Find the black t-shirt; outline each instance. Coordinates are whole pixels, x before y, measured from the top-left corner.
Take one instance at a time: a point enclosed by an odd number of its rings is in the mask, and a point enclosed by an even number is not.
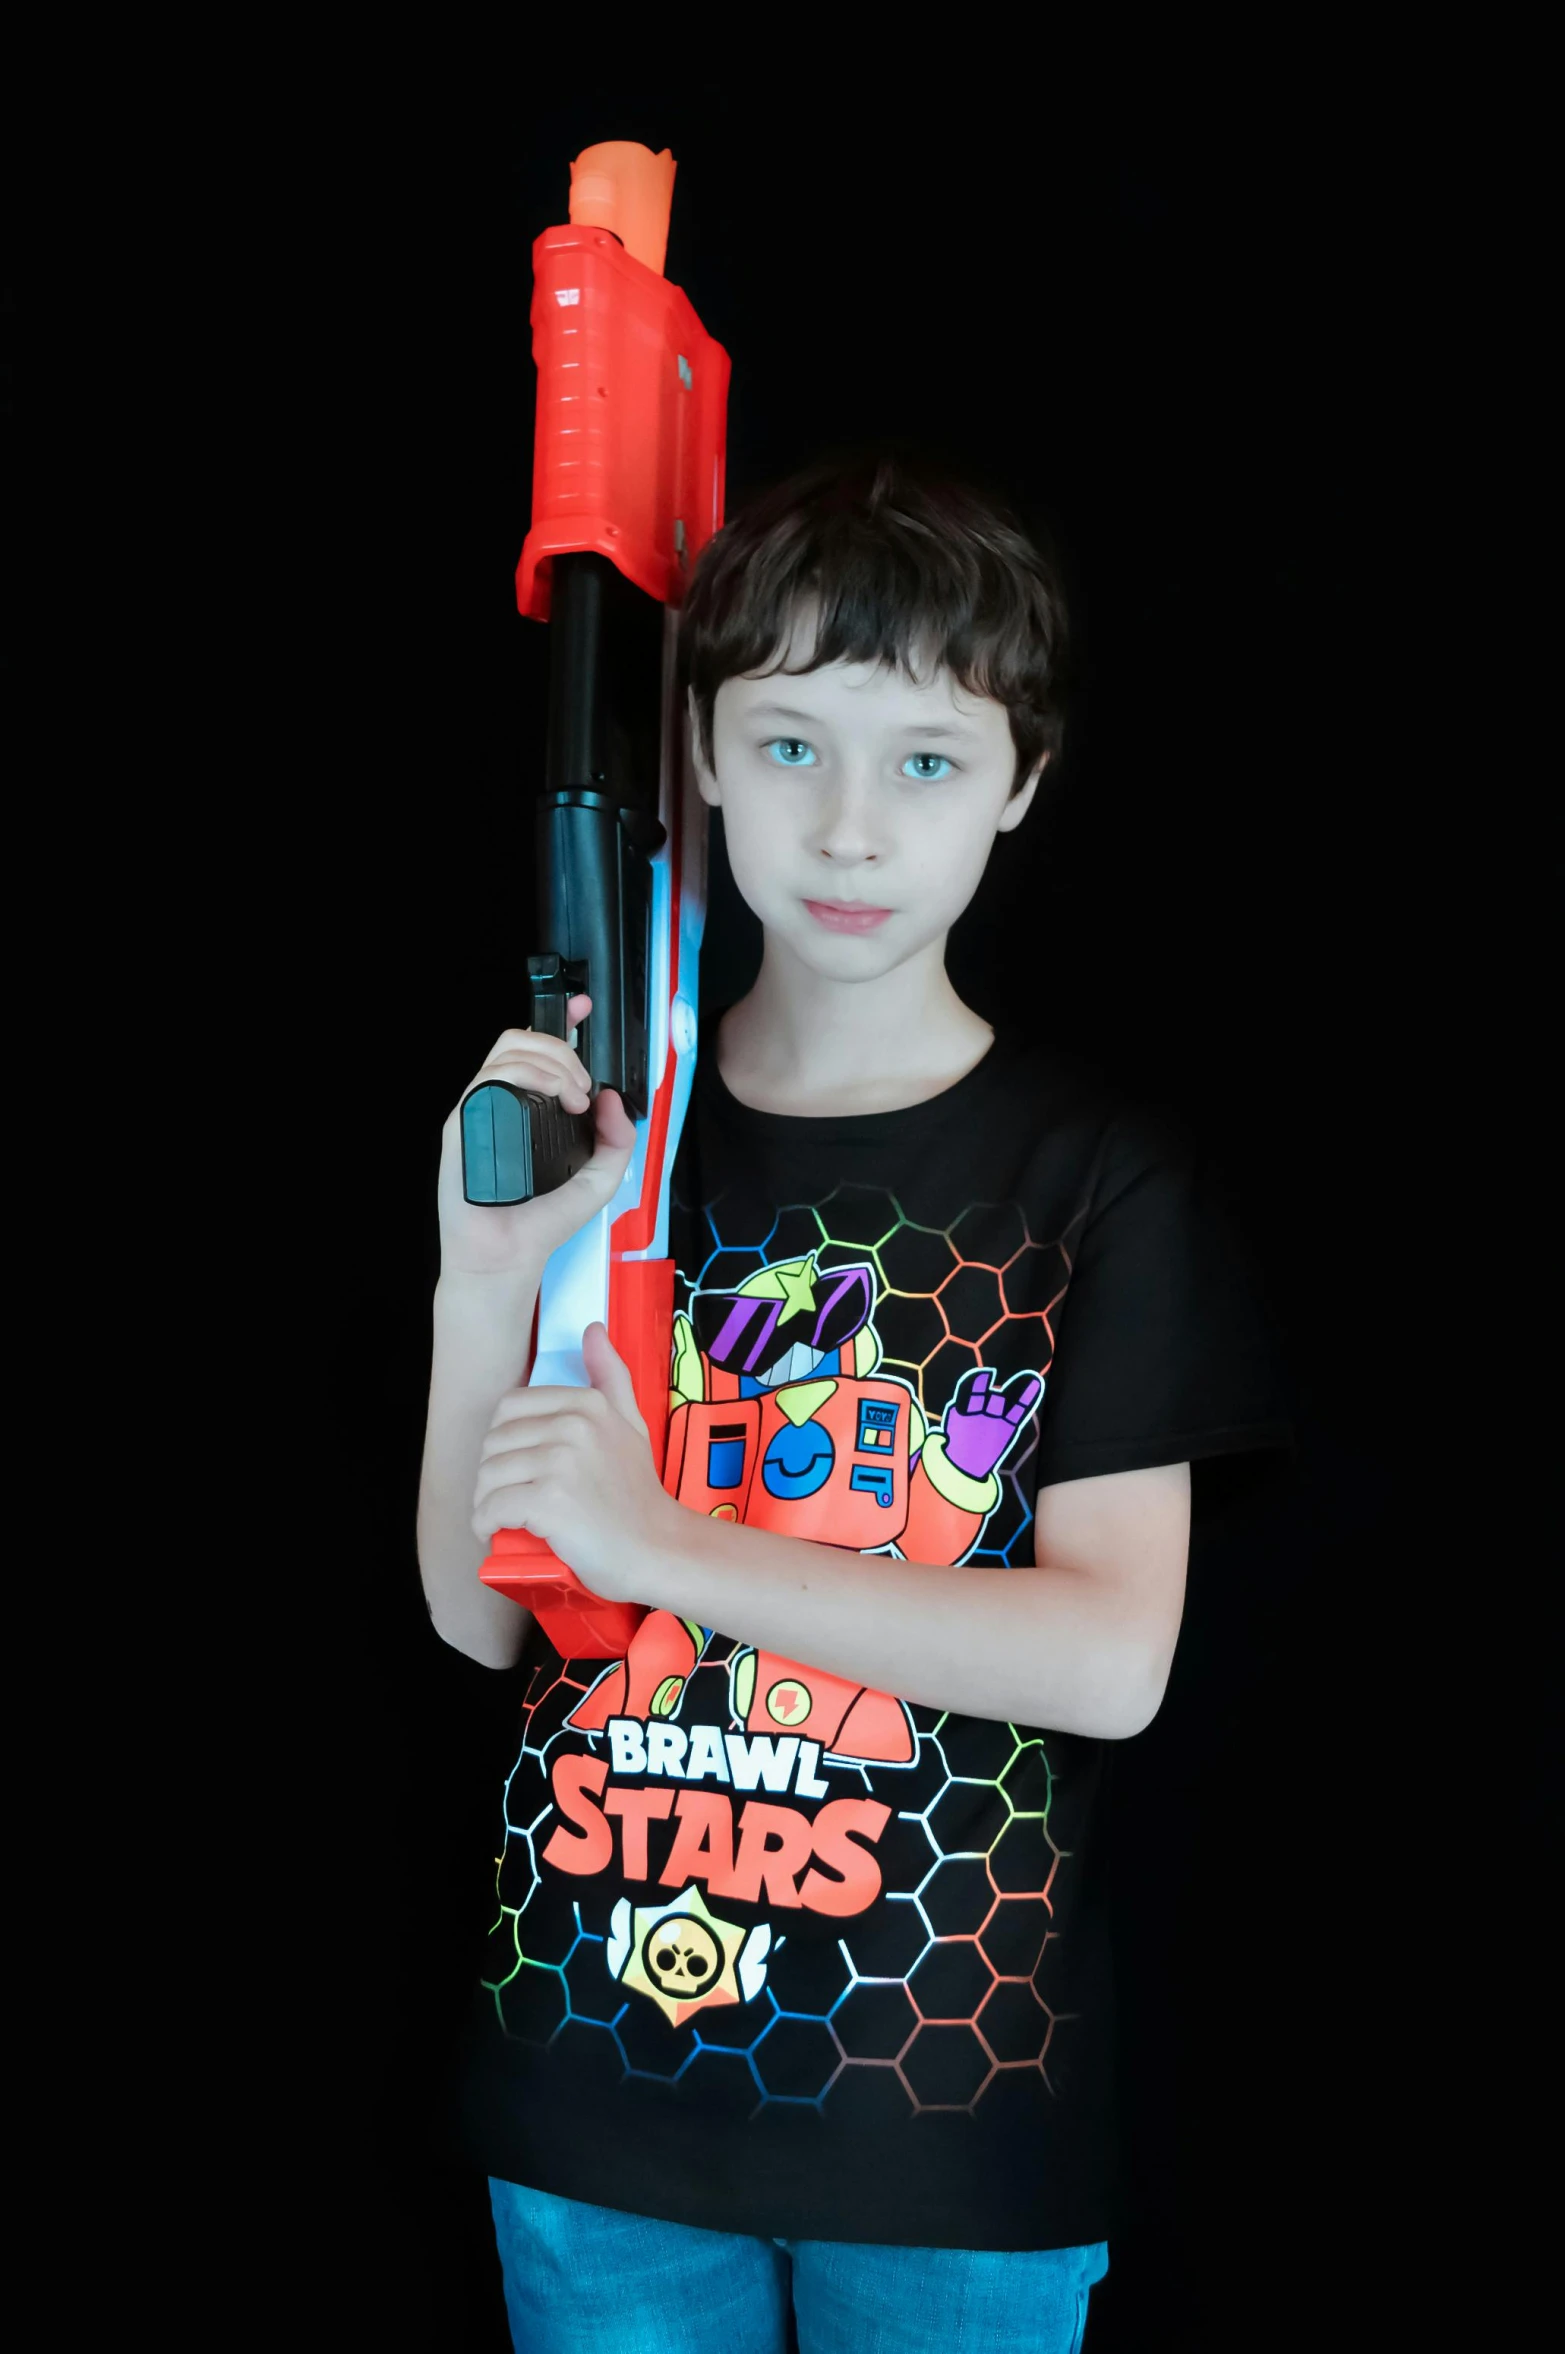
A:
[[[1105,2238],[1118,2224],[1112,1993],[1100,1803],[1104,1741],[950,1714],[876,1692],[655,1610],[621,1661],[562,1661],[535,1625],[517,1676],[521,1735],[504,1794],[497,1914],[457,2075],[458,2144],[485,2172],[581,2200],[730,2232],[914,2245],[1032,2250]],[[688,1507],[832,1544],[928,1562],[1031,1566],[1037,1489],[1065,1480],[1285,1443],[1265,1331],[1186,1144],[1041,1049],[1005,1033],[956,1085],[916,1107],[838,1117],[773,1116],[739,1104],[717,1072],[713,1016],[707,1020],[670,1194],[676,1311],[666,1483]]]

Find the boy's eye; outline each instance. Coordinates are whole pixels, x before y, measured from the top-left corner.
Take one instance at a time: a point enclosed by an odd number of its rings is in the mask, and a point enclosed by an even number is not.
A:
[[[800,768],[814,763],[814,749],[802,739],[780,738],[769,742],[762,748],[774,757],[778,765],[791,768]],[[910,756],[903,764],[904,772],[913,771],[916,782],[941,782],[954,768],[954,762],[945,756],[925,753]]]

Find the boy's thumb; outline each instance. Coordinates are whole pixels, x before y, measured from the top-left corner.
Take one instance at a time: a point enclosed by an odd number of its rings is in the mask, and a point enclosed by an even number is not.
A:
[[[546,1253],[575,1235],[618,1196],[635,1149],[636,1129],[616,1097],[605,1124],[620,1131],[619,1143],[599,1132],[592,1156],[556,1191],[534,1196],[529,1208],[535,1213],[530,1226]]]
[[[620,1109],[617,1121],[613,1121],[623,1132],[621,1141],[615,1142],[600,1133],[596,1138],[593,1153],[561,1190],[562,1194],[571,1194],[578,1202],[585,1195],[594,1212],[613,1199],[619,1191],[636,1144],[636,1127]],[[577,1210],[571,1231],[583,1221]]]
[[[645,1427],[635,1395],[633,1381],[628,1367],[613,1345],[605,1324],[595,1320],[583,1334],[583,1360],[592,1386],[603,1393],[616,1410],[639,1427]]]

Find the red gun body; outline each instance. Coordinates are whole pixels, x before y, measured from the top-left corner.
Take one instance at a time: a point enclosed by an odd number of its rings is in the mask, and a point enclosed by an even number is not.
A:
[[[571,222],[536,239],[531,320],[538,384],[532,520],[516,575],[519,611],[539,621],[551,618],[556,558],[605,558],[628,583],[665,609],[659,803],[661,833],[646,959],[621,958],[631,986],[639,969],[647,995],[648,1093],[628,1185],[592,1225],[601,1232],[572,1239],[570,1267],[545,1269],[537,1336],[552,1316],[556,1343],[577,1350],[584,1325],[600,1314],[629,1369],[660,1473],[665,1474],[675,1268],[666,1252],[668,1183],[694,1064],[697,954],[704,903],[704,809],[690,779],[684,716],[673,693],[673,622],[690,568],[723,519],[729,355],[706,333],[687,297],[660,274],[674,161],[619,142],[576,159]],[[645,1609],[596,1598],[543,1540],[525,1531],[499,1531],[479,1576],[529,1609],[562,1657],[622,1655]],[[539,889],[544,924],[567,922],[545,875]],[[540,1348],[532,1378],[561,1378]],[[598,1006],[606,975],[579,980]]]

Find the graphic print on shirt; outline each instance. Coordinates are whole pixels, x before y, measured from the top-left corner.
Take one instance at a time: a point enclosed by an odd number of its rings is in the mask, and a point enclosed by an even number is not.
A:
[[[709,2079],[720,2061],[740,2098],[819,2104],[845,2076],[866,2077],[912,2110],[971,2106],[1007,2070],[1042,2070],[1053,2019],[1035,1980],[1049,1939],[1049,1769],[1041,1738],[986,1721],[952,1718],[652,1610],[621,1660],[564,1662],[533,1674],[522,1751],[508,1783],[495,1972],[484,1972],[506,2033],[549,2046],[588,2044],[622,2076]],[[1031,1517],[1014,1467],[1032,1448],[1070,1262],[1063,1243],[1032,1243],[1014,1205],[984,1205],[941,1234],[888,1215],[857,1250],[824,1230],[831,1205],[780,1214],[762,1251],[717,1247],[675,1317],[665,1486],[686,1508],[817,1542],[936,1565],[1007,1559]],[[1006,1277],[1042,1250],[1058,1258],[1044,1309],[1009,1308]],[[841,1187],[835,1226],[861,1233],[866,1189]],[[792,1252],[775,1247],[803,1216],[811,1231]],[[1005,1547],[982,1542],[1000,1514],[1012,1524]]]

